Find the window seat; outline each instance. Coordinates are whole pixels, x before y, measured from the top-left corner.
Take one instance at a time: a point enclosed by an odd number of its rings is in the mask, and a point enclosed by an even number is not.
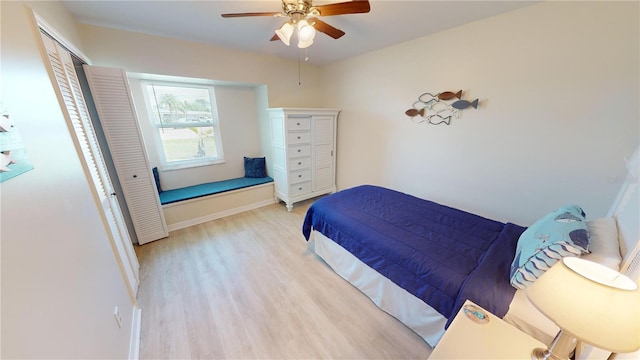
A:
[[[273,182],[272,177],[252,178],[244,177],[207,183],[169,190],[162,191],[159,195],[161,204],[164,205],[182,201],[235,190]]]
[[[162,192],[160,196],[164,201],[162,208],[167,228],[170,232],[176,230],[237,214],[264,206],[276,203],[274,181],[269,177],[262,178],[239,178],[192,186]]]

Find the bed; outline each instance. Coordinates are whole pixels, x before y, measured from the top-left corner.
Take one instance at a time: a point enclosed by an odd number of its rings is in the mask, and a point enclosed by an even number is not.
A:
[[[524,250],[517,240],[528,235],[542,220],[528,228],[510,223],[503,223],[393,190],[371,185],[363,185],[341,191],[318,200],[308,208],[303,224],[302,231],[311,249],[337,273],[364,293],[379,307],[405,324],[432,346],[436,345],[464,301],[469,299],[547,344],[551,342],[558,330],[557,326],[537,311],[528,301],[522,289],[516,289],[517,284],[514,257]],[[638,262],[638,211],[637,170],[630,169],[630,174],[613,205],[607,218],[575,221],[569,216],[562,217],[561,223],[582,223],[591,240],[592,251],[586,250],[573,255],[587,257],[625,272],[637,272],[633,264]],[[638,160],[637,150],[630,163]],[[558,214],[552,213],[557,222]]]

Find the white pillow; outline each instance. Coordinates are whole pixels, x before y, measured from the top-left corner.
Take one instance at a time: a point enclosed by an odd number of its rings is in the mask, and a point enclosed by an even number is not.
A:
[[[600,218],[591,221],[587,221],[587,229],[589,233],[590,241],[589,247],[590,253],[582,255],[584,259],[604,265],[618,272],[622,259],[619,247],[617,224],[615,218]]]

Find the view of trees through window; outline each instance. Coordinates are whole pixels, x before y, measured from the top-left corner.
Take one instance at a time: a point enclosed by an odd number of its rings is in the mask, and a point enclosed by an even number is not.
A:
[[[207,87],[155,84],[149,83],[146,87],[149,103],[150,111],[153,115],[167,163],[173,163],[187,160],[202,159],[219,159],[221,155],[217,122],[212,107],[212,89]]]

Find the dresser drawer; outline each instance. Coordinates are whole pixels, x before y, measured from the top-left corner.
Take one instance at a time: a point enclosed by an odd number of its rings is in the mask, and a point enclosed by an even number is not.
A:
[[[303,195],[311,192],[311,182],[304,182],[302,183],[294,184],[290,186],[290,196],[294,197],[297,196]]]
[[[309,156],[311,152],[310,151],[310,145],[298,145],[296,146],[291,146],[289,149],[289,156],[290,158],[294,157],[303,156]]]
[[[287,121],[288,129],[289,131],[294,130],[309,130],[310,128],[310,120],[309,116],[304,118],[288,118]]]
[[[297,170],[305,168],[309,168],[311,165],[311,159],[310,157],[307,157],[303,158],[293,159],[288,161],[289,169],[290,170]]]
[[[291,144],[309,143],[310,141],[310,132],[291,132],[287,134],[288,143]]]
[[[307,169],[308,170],[294,171],[290,172],[288,177],[290,183],[294,183],[307,181],[311,180],[311,171]]]

